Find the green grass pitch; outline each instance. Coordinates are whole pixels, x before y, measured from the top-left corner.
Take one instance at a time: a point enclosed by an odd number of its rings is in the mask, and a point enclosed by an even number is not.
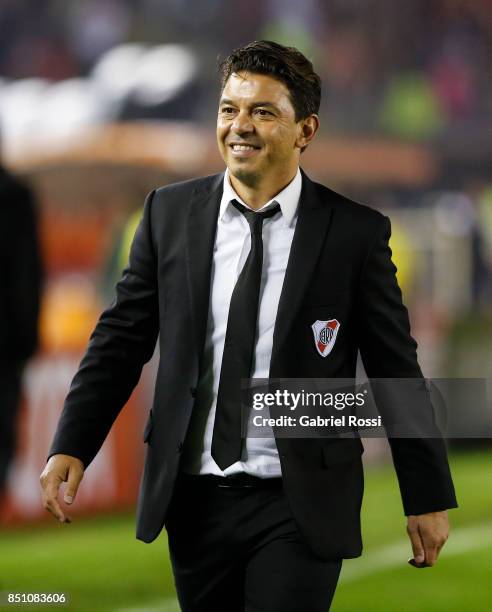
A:
[[[362,559],[345,561],[340,582],[332,607],[332,612],[472,612],[492,609],[491,567],[492,560],[492,451],[468,454],[451,454],[450,459],[460,508],[450,512],[452,533],[439,562],[433,569],[418,570],[407,565],[405,560],[411,556],[410,544],[406,542],[405,524],[395,476],[391,466],[374,467],[366,471],[366,490],[362,517],[365,549]],[[0,591],[35,592],[67,592],[70,597],[69,610],[88,612],[122,611],[133,612],[178,612],[167,551],[165,534],[150,546],[134,540],[134,515],[127,515],[77,520],[75,511],[75,522],[70,525],[53,524],[49,526],[0,532]],[[10,607],[5,609],[47,609],[33,606]]]

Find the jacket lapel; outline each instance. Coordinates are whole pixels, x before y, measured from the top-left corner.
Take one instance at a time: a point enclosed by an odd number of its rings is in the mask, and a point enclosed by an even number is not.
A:
[[[321,198],[317,187],[301,169],[303,180],[299,208],[299,213],[281,294],[274,330],[270,376],[276,377],[276,357],[282,348],[310,281],[328,230],[332,213],[332,207],[326,200]]]
[[[209,181],[201,188],[196,188],[192,193],[187,221],[186,236],[186,254],[187,274],[192,313],[192,321],[196,352],[200,362],[203,352],[209,307],[211,272],[213,257],[213,250],[216,232],[218,215],[222,193],[224,172],[211,177]]]

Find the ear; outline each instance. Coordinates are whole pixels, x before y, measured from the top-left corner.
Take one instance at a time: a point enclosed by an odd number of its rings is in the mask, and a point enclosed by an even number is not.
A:
[[[319,128],[319,118],[317,114],[312,114],[307,117],[303,119],[298,122],[298,134],[295,145],[303,151],[314,138]]]

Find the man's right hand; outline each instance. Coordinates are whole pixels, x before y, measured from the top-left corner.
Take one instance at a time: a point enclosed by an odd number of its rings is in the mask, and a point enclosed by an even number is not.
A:
[[[51,456],[40,476],[40,481],[42,489],[42,495],[43,507],[54,515],[61,523],[72,523],[71,518],[66,515],[59,504],[58,497],[59,488],[62,482],[67,482],[64,497],[65,503],[72,504],[75,499],[76,494],[84,473],[84,466],[81,460],[72,456],[61,454]]]

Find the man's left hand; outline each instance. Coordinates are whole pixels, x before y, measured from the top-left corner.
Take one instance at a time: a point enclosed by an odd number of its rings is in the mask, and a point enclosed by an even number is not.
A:
[[[417,515],[408,515],[407,531],[412,545],[414,558],[418,566],[424,564],[430,566],[434,565],[437,560],[440,551],[447,539],[449,534],[449,525],[447,511],[440,511]]]

